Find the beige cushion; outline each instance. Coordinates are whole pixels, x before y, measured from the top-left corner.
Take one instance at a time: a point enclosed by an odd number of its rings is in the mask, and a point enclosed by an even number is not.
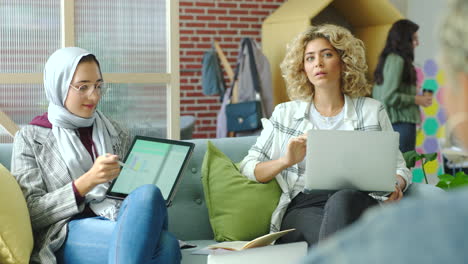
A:
[[[29,214],[26,202],[19,186],[15,179],[5,167],[0,164],[0,206],[1,210],[0,217],[0,263],[5,264],[16,263],[14,264],[29,263],[30,256],[33,248],[33,237]]]

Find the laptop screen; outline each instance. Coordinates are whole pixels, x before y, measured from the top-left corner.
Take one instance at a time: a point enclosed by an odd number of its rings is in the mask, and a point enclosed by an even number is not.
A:
[[[188,142],[138,136],[137,135],[124,161],[126,165],[121,168],[121,173],[114,181],[108,193],[112,197],[119,198],[123,198],[141,185],[148,184],[153,184],[159,187],[165,200],[169,201],[174,191],[180,177],[193,149],[193,143]]]

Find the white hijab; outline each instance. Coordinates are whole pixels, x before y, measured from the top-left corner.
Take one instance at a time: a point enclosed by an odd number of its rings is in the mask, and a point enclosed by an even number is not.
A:
[[[83,49],[75,47],[68,47],[57,50],[50,56],[45,66],[44,73],[44,83],[46,95],[49,102],[48,111],[48,118],[52,125],[52,132],[58,142],[58,148],[67,166],[68,172],[74,180],[78,178],[90,169],[93,165],[93,160],[84,146],[81,141],[77,131],[77,128],[93,126],[92,138],[95,147],[95,151],[100,155],[107,153],[113,153],[113,147],[114,140],[118,140],[118,136],[116,131],[111,122],[98,110],[89,118],[83,118],[75,115],[68,111],[64,106],[72,79],[78,64],[81,58],[92,53]],[[110,183],[105,183],[97,186],[86,195],[86,202],[90,202],[90,207],[96,214],[108,217],[112,208],[115,203],[105,198],[105,193]]]

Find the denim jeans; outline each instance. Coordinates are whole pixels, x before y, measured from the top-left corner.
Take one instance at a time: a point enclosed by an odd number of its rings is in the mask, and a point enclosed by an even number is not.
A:
[[[299,193],[292,201],[287,210],[283,219],[281,229],[283,230],[292,228],[296,228],[296,230],[285,235],[277,241],[278,244],[302,241],[306,241],[310,247],[323,240],[337,231],[342,229],[357,220],[366,209],[377,204],[377,201],[364,192],[353,190],[345,189],[337,191],[315,191],[310,194]]]
[[[56,254],[58,263],[74,264],[83,263],[89,264],[118,263],[180,263],[181,257],[178,241],[172,234],[167,231],[168,226],[167,211],[164,200],[159,189],[153,185],[145,185],[136,189],[123,201],[116,222],[102,217],[85,218],[72,220],[68,224],[68,235],[64,244]]]
[[[394,131],[399,133],[400,134],[399,141],[399,148],[402,153],[412,150],[415,150],[416,138],[416,125],[413,123],[400,122],[396,123],[393,123],[392,126]]]

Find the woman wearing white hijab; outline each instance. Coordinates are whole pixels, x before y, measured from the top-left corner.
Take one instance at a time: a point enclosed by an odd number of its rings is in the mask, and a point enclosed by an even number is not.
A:
[[[153,185],[145,185],[135,190],[121,203],[106,198],[105,194],[111,180],[118,176],[120,167],[117,161],[127,150],[129,143],[129,136],[118,124],[108,119],[96,108],[105,90],[99,63],[94,55],[83,49],[74,47],[61,48],[52,54],[45,65],[44,76],[44,84],[47,98],[49,102],[48,112],[35,118],[30,124],[22,128],[15,136],[12,161],[12,172],[21,186],[29,208],[34,233],[35,245],[31,259],[31,263],[180,263],[181,256],[177,239],[167,231],[167,213],[164,200],[158,188]]]

